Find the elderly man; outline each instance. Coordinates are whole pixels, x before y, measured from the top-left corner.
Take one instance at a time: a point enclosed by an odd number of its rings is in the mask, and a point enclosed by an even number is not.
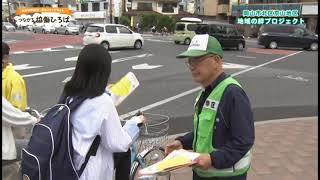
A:
[[[188,58],[186,62],[188,66],[194,81],[200,84],[203,88],[199,93],[194,104],[194,115],[193,117],[194,127],[193,131],[183,136],[176,138],[174,142],[168,144],[165,149],[167,154],[176,149],[188,149],[201,154],[194,162],[193,171],[193,180],[246,180],[247,172],[250,167],[251,153],[251,149],[254,143],[254,124],[252,111],[250,106],[250,102],[245,92],[239,83],[233,78],[225,73],[222,65],[223,51],[221,46],[217,39],[206,34],[207,35],[197,35],[193,38],[187,51],[178,55],[177,58]]]

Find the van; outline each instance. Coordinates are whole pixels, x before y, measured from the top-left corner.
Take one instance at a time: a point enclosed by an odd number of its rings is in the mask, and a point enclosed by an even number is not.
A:
[[[196,31],[195,29],[196,34],[208,34],[211,36],[216,38],[224,49],[229,48],[235,48],[238,50],[243,50],[246,46],[244,37],[234,25],[224,23],[216,22],[214,23],[203,24],[199,24],[198,23]]]
[[[202,22],[202,20],[197,18],[180,18],[182,19],[178,22],[177,22],[175,26],[174,39],[175,44],[179,44],[182,43],[188,45],[190,44],[191,40],[195,35],[195,31],[197,27],[197,24]]]
[[[275,49],[279,47],[287,47],[302,48],[307,50],[311,50],[315,51],[318,50],[318,35],[308,30],[303,26],[297,25],[276,25],[272,24],[274,25],[262,25],[259,30],[258,35],[258,44],[263,46],[267,48]]]

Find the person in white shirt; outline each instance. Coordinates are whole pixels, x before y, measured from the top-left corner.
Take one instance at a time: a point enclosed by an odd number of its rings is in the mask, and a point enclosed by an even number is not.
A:
[[[72,140],[74,151],[73,157],[75,166],[78,171],[85,160],[85,157],[95,137],[100,134],[101,140],[95,156],[91,156],[83,172],[80,177],[80,180],[112,180],[113,176],[114,163],[113,156],[113,152],[127,152],[130,146],[137,138],[139,134],[139,129],[138,124],[144,122],[144,116],[135,116],[122,127],[120,121],[118,114],[112,99],[106,90],[111,70],[111,64],[112,60],[110,54],[103,46],[96,44],[89,44],[82,49],[79,55],[74,73],[71,79],[65,85],[62,96],[62,100],[68,97],[88,97],[71,115],[71,122],[73,126],[72,133]]]
[[[30,125],[34,125],[38,120],[37,118],[32,116],[28,112],[23,112],[19,109],[16,108],[8,101],[2,95],[2,179],[7,180],[15,180],[19,179],[19,164],[16,160],[17,158],[17,154],[14,136],[13,137],[12,127],[18,127]]]

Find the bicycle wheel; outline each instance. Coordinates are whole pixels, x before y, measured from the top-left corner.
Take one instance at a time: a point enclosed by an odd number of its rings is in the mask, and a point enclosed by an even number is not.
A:
[[[156,147],[154,147],[144,154],[142,154],[142,156],[143,165],[137,160],[134,161],[131,168],[130,175],[130,180],[138,180],[138,172],[139,170],[156,163],[160,161],[165,158],[165,153],[163,148],[154,146]],[[168,173],[162,176],[158,176],[150,179],[155,180],[170,180],[170,173]],[[141,155],[141,154],[137,154],[140,155]]]

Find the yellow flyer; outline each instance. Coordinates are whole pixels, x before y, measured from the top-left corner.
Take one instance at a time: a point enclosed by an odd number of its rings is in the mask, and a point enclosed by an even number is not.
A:
[[[134,73],[130,72],[128,72],[125,76],[120,79],[119,81],[112,85],[107,87],[107,89],[110,93],[113,100],[116,106],[117,106],[125,99],[139,86],[139,82]]]
[[[156,163],[139,171],[139,175],[142,176],[156,174],[165,172],[170,171],[184,167],[189,166],[193,164],[193,160],[199,156],[201,154],[193,152],[192,152],[182,149],[178,150],[176,150],[172,152],[165,158],[163,160]]]

